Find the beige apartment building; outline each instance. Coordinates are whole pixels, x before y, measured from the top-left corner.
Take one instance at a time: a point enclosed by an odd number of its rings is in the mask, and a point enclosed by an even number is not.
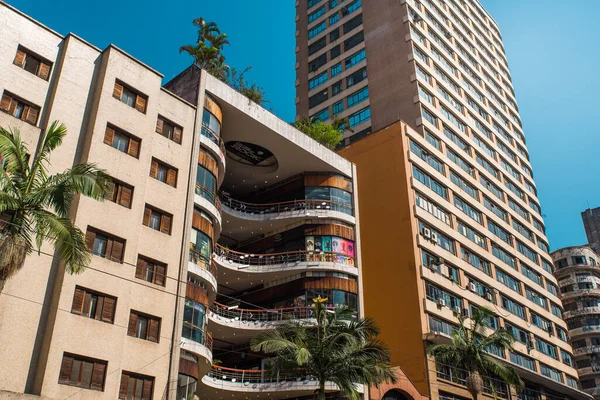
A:
[[[36,394],[45,399],[162,399],[281,398],[311,396],[317,385],[314,376],[267,377],[265,356],[249,351],[249,341],[258,333],[288,318],[309,318],[313,297],[328,297],[328,306],[347,304],[362,314],[363,305],[355,171],[354,166],[200,69],[192,66],[163,86],[163,75],[113,45],[100,49],[73,34],[63,36],[0,1],[0,126],[17,130],[33,153],[45,128],[55,119],[65,123],[69,131],[62,146],[52,154],[51,172],[61,171],[83,161],[97,163],[113,180],[113,191],[103,203],[84,197],[75,199],[71,212],[74,223],[82,229],[93,257],[89,268],[81,275],[67,275],[49,245],[42,246],[42,253],[29,256],[22,271],[7,282],[0,300],[0,398],[11,392]]]
[[[515,352],[488,349],[489,353],[517,369],[527,386],[518,395],[498,379],[487,385],[483,396],[504,398],[535,399],[588,399],[580,385],[557,286],[531,164],[498,25],[477,0],[300,0],[296,1],[297,117],[307,116],[328,122],[338,118],[345,123],[344,141],[337,152],[357,165],[360,204],[365,315],[373,317],[382,328],[382,339],[391,347],[393,359],[423,396],[448,400],[469,399],[464,373],[433,362],[426,354],[428,344],[446,342],[457,324],[456,312],[468,318],[476,308],[485,307],[495,312],[490,328],[505,327],[516,337]],[[400,388],[391,388],[384,398],[416,398]]]

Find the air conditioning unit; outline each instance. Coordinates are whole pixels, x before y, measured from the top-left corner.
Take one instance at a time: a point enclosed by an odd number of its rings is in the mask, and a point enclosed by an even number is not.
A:
[[[414,23],[418,23],[422,21],[423,20],[419,15],[415,15],[413,18],[413,21]]]
[[[438,298],[437,300],[437,304],[440,308],[445,306],[446,305],[445,303],[445,299],[443,298]]]
[[[348,8],[344,6],[345,7],[341,7],[340,11],[343,16],[348,15],[349,13]]]
[[[488,292],[486,292],[485,295],[486,300],[491,301],[489,302],[493,301],[493,297],[492,293]]]
[[[431,239],[431,230],[429,228],[423,227],[422,229],[422,233],[423,237],[428,238],[426,239]]]
[[[435,232],[431,232],[431,241],[435,243],[437,243],[438,239],[437,233]]]
[[[472,282],[469,282],[467,287],[469,291],[474,292],[476,292],[476,287],[475,283],[471,281]]]
[[[431,263],[433,265],[440,265],[440,266],[444,264],[444,259],[440,257],[437,257],[433,259]]]

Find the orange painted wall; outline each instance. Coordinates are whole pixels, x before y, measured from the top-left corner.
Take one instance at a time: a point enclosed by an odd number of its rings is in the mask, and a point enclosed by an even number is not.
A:
[[[412,197],[406,169],[407,149],[402,136],[403,123],[398,122],[340,150],[339,154],[357,165],[363,283],[365,315],[374,318],[382,330],[380,337],[391,349],[393,365],[399,365],[407,376],[421,393],[428,394],[427,370],[422,332],[422,305],[419,287],[421,281],[418,272],[416,241],[417,228],[411,211]]]

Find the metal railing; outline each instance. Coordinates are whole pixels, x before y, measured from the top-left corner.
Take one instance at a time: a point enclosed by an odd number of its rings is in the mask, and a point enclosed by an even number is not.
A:
[[[225,153],[225,146],[223,141],[221,137],[206,126],[202,124],[201,130],[201,134],[206,137],[218,146],[221,150],[224,155]]]
[[[333,262],[343,264],[349,266],[355,266],[354,257],[332,252],[303,250],[299,250],[290,252],[275,253],[257,254],[251,254],[234,251],[217,244],[214,250],[216,255],[223,258],[227,261],[246,266],[267,266],[296,263],[301,262]]]
[[[302,376],[301,371],[297,374],[279,374],[272,376],[265,370],[247,370],[230,368],[214,365],[212,365],[210,370],[206,375],[208,379],[237,383],[241,385],[258,384],[267,384],[293,382],[297,382],[301,384],[311,382],[316,382],[316,378],[312,376]]]
[[[222,206],[220,198],[217,196],[215,191],[203,185],[196,183],[195,189],[195,193],[200,196],[204,198],[214,205],[221,214],[222,211]]]
[[[232,307],[219,303],[215,301],[210,307],[210,311],[219,316],[237,321],[252,322],[274,322],[298,319],[309,319],[314,317],[314,309],[310,306],[301,306],[281,308],[271,309],[243,309],[236,307]],[[327,306],[326,309],[335,311],[335,307]]]
[[[259,214],[270,214],[287,212],[318,211],[338,211],[349,215],[353,215],[353,208],[347,205],[329,200],[309,200],[303,199],[274,203],[256,204],[243,202],[232,198],[222,193],[219,194],[222,204],[235,211],[252,215]]]
[[[206,270],[216,278],[218,276],[218,272],[217,267],[214,262],[202,254],[198,251],[194,249],[189,249],[189,261],[193,263],[199,267]]]
[[[213,339],[211,335],[203,329],[202,329],[184,321],[182,328],[182,337],[203,345],[212,351],[213,343]]]

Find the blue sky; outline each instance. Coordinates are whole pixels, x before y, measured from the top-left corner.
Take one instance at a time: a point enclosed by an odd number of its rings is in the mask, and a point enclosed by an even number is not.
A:
[[[600,165],[597,154],[600,147],[600,136],[594,116],[598,115],[600,104],[596,93],[600,92],[600,80],[597,67],[600,63],[600,27],[596,19],[600,12],[600,2],[596,0],[561,1],[557,0],[481,0],[500,26],[512,74],[541,202],[552,249],[587,242],[579,215],[585,208],[600,206]],[[163,73],[167,81],[191,63],[189,57],[178,53],[179,46],[193,42],[196,34],[190,20],[200,16],[217,23],[228,34],[232,44],[225,52],[230,65],[241,69],[250,65],[254,68],[247,76],[262,86],[274,112],[288,122],[294,119],[295,41],[294,0],[210,0],[172,0],[168,2],[153,0],[105,0],[98,2],[75,0],[7,0],[14,6],[61,33],[73,32],[101,48],[113,43]]]

